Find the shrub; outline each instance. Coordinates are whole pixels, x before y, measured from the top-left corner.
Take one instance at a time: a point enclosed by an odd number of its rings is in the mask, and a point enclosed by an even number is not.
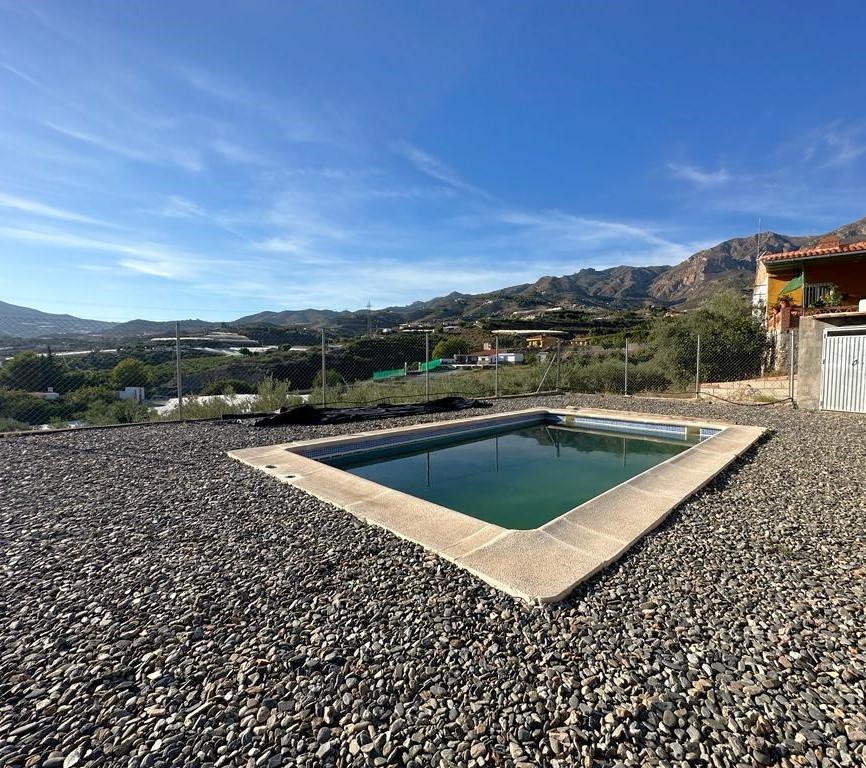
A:
[[[109,377],[111,384],[119,389],[136,386],[147,387],[152,383],[153,377],[150,367],[146,364],[136,358],[128,357],[121,361],[112,369]]]
[[[32,429],[31,425],[22,421],[19,421],[15,419],[4,417],[0,417],[0,432],[24,431]]]
[[[252,410],[271,411],[276,411],[283,407],[301,404],[304,400],[290,393],[290,382],[268,376],[258,385],[258,398],[253,402]]]
[[[116,400],[112,403],[94,402],[88,407],[83,416],[83,420],[89,425],[102,425],[125,424],[151,421],[153,412],[145,406],[130,400]]]
[[[201,394],[206,395],[254,394],[258,391],[255,385],[240,379],[221,379],[212,382],[203,389]]]

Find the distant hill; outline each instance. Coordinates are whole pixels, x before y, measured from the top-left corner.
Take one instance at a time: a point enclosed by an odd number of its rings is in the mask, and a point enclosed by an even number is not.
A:
[[[111,328],[111,335],[117,337],[127,337],[148,336],[153,337],[175,335],[176,321],[152,321],[137,319],[128,322],[113,324]],[[219,322],[212,322],[195,319],[179,320],[181,334],[187,334],[201,332],[221,327]]]
[[[730,239],[694,254],[678,265],[640,267],[623,265],[602,270],[588,268],[569,275],[540,277],[537,281],[508,287],[481,294],[450,293],[444,296],[379,310],[338,311],[323,309],[264,311],[227,322],[232,326],[300,326],[306,328],[338,328],[347,333],[362,333],[369,327],[375,329],[395,327],[403,323],[435,324],[497,317],[510,319],[514,312],[560,307],[579,309],[634,309],[648,305],[679,307],[699,306],[715,293],[726,288],[748,292],[752,285],[758,252],[776,252],[814,245],[825,235],[788,236],[766,231],[763,235]],[[175,330],[175,323],[138,320],[117,324],[52,314],[0,302],[0,336],[34,337],[47,335],[109,333],[114,337],[172,335]],[[844,243],[866,238],[866,221],[865,217],[825,234],[838,234]],[[198,320],[181,320],[181,332],[186,334],[217,328],[221,323]]]
[[[758,250],[774,252],[796,248],[808,241],[807,237],[789,237],[766,231],[760,237],[760,246],[756,236],[728,240],[694,254],[686,260],[662,273],[648,286],[647,296],[659,304],[696,306],[704,302],[714,293],[722,289],[731,288],[745,291],[752,288]]]
[[[22,338],[33,338],[47,336],[91,334],[101,332],[109,329],[115,324],[102,321],[84,319],[66,314],[53,314],[0,301],[0,336],[6,336]]]
[[[649,287],[648,296],[662,304],[696,306],[707,300],[713,293],[725,288],[734,288],[746,291],[752,288],[758,251],[772,253],[812,246],[827,234],[838,234],[844,243],[866,238],[866,217],[824,234],[808,236],[788,236],[770,232],[761,233],[759,244],[757,236],[727,240],[711,248],[699,252],[660,275]]]

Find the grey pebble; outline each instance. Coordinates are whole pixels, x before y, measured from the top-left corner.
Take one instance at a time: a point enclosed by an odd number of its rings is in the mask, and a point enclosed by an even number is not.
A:
[[[680,507],[661,526],[562,603],[536,608],[502,594],[455,565],[225,457],[226,450],[371,429],[371,424],[253,430],[248,424],[208,423],[99,430],[0,439],[0,537],[15,544],[4,557],[0,593],[0,670],[9,707],[0,707],[0,764],[30,768],[221,766],[517,765],[639,768],[644,765],[866,765],[866,656],[862,636],[866,416],[617,397],[612,395],[503,400],[469,415],[564,403],[759,424],[776,432]],[[400,427],[437,416],[375,424]]]

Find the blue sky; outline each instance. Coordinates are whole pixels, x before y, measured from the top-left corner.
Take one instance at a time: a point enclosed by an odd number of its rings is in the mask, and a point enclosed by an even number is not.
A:
[[[480,292],[592,266],[675,264],[703,247],[764,228],[788,234],[819,233],[866,215],[866,54],[861,41],[866,15],[862,3],[764,2],[483,2],[288,2],[284,0],[89,1],[0,0],[0,300],[97,319],[229,319],[266,309],[386,307],[458,291]]]

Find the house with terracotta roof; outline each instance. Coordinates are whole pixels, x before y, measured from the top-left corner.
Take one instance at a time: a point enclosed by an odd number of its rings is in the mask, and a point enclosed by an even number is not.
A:
[[[843,243],[837,235],[823,237],[816,246],[784,252],[763,254],[758,259],[753,299],[755,310],[762,318],[773,344],[774,360],[770,360],[769,368],[787,369],[792,357],[797,357],[797,402],[803,408],[866,413],[866,367],[860,363],[866,358],[866,241]],[[790,354],[795,343],[797,356]]]
[[[866,297],[866,240],[843,244],[837,234],[821,238],[817,246],[784,252],[763,254],[758,258],[753,296],[753,304],[762,315],[768,330],[785,330],[798,327],[801,316],[857,308],[858,302]]]

